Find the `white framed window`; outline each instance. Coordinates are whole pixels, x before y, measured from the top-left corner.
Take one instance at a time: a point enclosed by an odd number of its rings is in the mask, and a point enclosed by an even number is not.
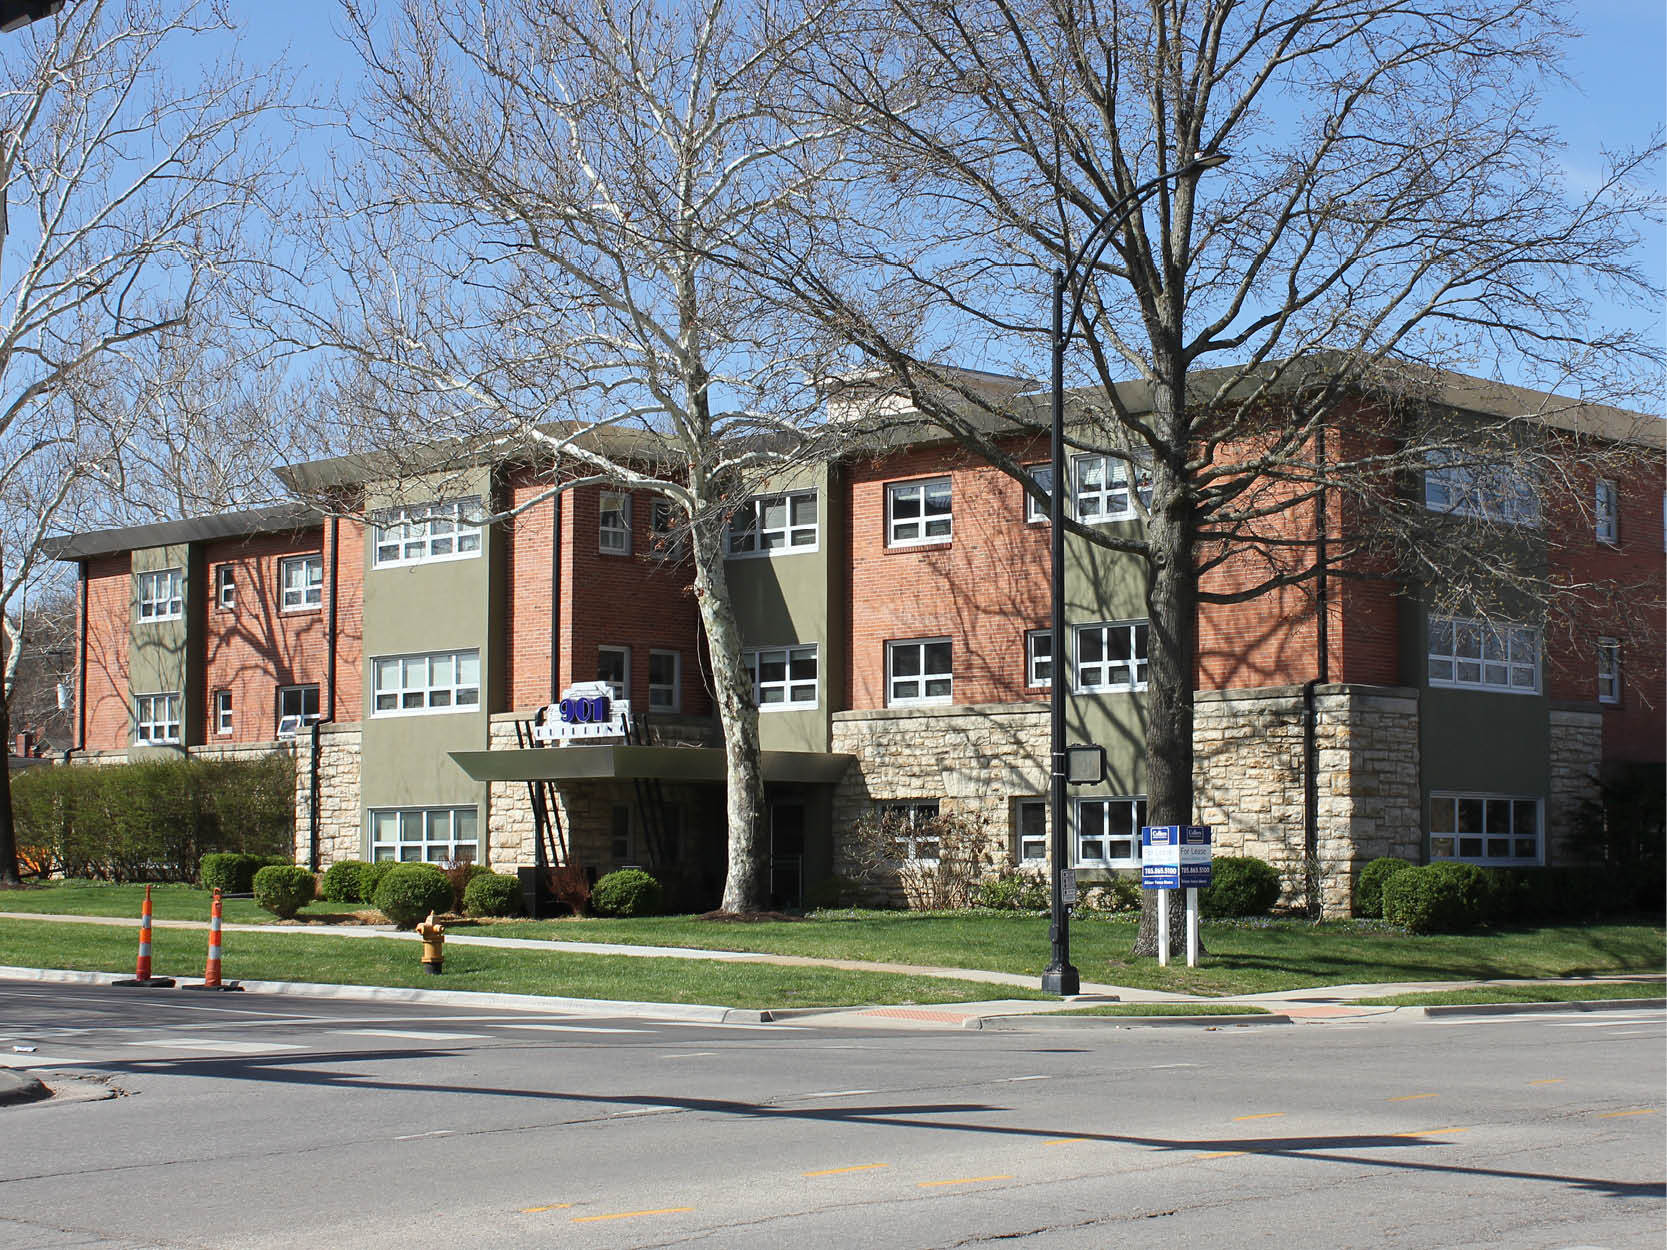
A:
[[[1147,805],[1144,795],[1135,797],[1087,798],[1076,800],[1075,864],[1079,866],[1117,867],[1139,867],[1141,854],[1140,832],[1147,819]]]
[[[898,861],[911,860],[929,864],[937,862],[941,848],[941,838],[935,834],[922,832],[922,827],[937,819],[940,813],[939,800],[895,800],[877,803],[877,812],[881,819],[894,822],[897,831],[893,839],[893,858]]]
[[[605,645],[599,647],[596,680],[608,684],[611,697],[615,702],[628,700],[630,688],[630,651],[628,647]]]
[[[953,685],[951,640],[946,638],[887,642],[887,705],[932,704],[946,704],[952,701]]]
[[[426,807],[372,808],[368,813],[372,860],[439,863],[477,860],[479,855],[478,814],[476,807]]]
[[[631,551],[631,497],[627,494],[615,492],[604,492],[600,495],[598,540],[600,552],[606,554],[629,555]]]
[[[1619,640],[1609,638],[1599,638],[1597,642],[1597,695],[1599,703],[1610,704],[1619,704],[1621,700],[1620,646]]]
[[[1028,524],[1047,523],[1051,520],[1050,512],[1051,502],[1039,501],[1027,491],[1024,495],[1025,509],[1025,519]],[[1051,500],[1053,471],[1051,462],[1042,464],[1025,466],[1026,472]]]
[[[1615,481],[1599,480],[1595,487],[1595,506],[1594,510],[1595,534],[1597,541],[1613,545],[1619,542],[1619,509],[1618,490]]]
[[[886,489],[887,546],[906,546],[949,542],[952,537],[952,504],[951,481],[948,477],[924,481],[888,484]]]
[[[214,572],[215,602],[217,609],[227,611],[234,610],[236,605],[236,587],[235,566],[231,564],[217,565]]]
[[[1434,792],[1429,800],[1429,844],[1431,860],[1456,860],[1499,865],[1535,865],[1541,862],[1542,799],[1538,797],[1476,793]]]
[[[138,743],[165,744],[178,744],[182,739],[182,725],[181,718],[182,696],[177,692],[149,693],[134,696],[135,712],[134,741]]]
[[[1078,626],[1075,635],[1075,690],[1082,692],[1142,691],[1147,688],[1148,664],[1148,624],[1145,620]]]
[[[215,731],[218,735],[231,735],[235,727],[232,691],[226,690],[217,690],[213,696],[213,708]]]
[[[1049,800],[1039,798],[1021,798],[1014,801],[1014,859],[1017,864],[1039,864],[1046,861],[1048,852],[1048,818]]]
[[[138,617],[140,621],[162,621],[180,619],[183,615],[183,571],[177,568],[141,572],[136,575]]]
[[[1032,688],[1046,688],[1052,685],[1053,659],[1052,629],[1038,629],[1025,632],[1026,684]]]
[[[1482,620],[1431,616],[1428,621],[1428,679],[1431,686],[1472,688],[1523,694],[1538,694],[1540,687],[1540,631],[1526,626],[1494,623]]]
[[[316,683],[281,687],[277,691],[276,705],[277,721],[277,733],[279,737],[292,737],[305,726],[321,719],[320,706],[320,688]]]
[[[755,704],[761,712],[813,708],[818,705],[819,654],[817,644],[753,649],[743,652],[743,661],[751,673]]]
[[[481,525],[464,518],[479,513],[481,500],[477,497],[406,506],[385,510],[377,514],[374,530],[374,563],[378,568],[476,557],[481,551]]]
[[[676,713],[681,710],[681,652],[662,650],[651,650],[649,657],[649,706],[651,710]]]
[[[400,715],[470,711],[480,706],[480,669],[478,649],[378,657],[372,660],[372,715]]]
[[[812,552],[819,548],[819,505],[816,491],[808,490],[756,497],[741,505],[731,517],[726,536],[726,553],[732,556],[766,555],[777,552]]]
[[[1512,525],[1537,526],[1540,522],[1540,505],[1534,485],[1520,470],[1507,465],[1467,464],[1456,463],[1456,453],[1432,452],[1424,474],[1425,507],[1432,511],[1499,521]]]
[[[318,609],[322,606],[323,558],[320,554],[286,558],[280,561],[281,609],[287,611]]]
[[[1072,494],[1077,520],[1090,523],[1137,519],[1143,512],[1134,504],[1137,496],[1142,506],[1149,507],[1152,494],[1151,474],[1144,468],[1137,474],[1134,490],[1129,487],[1129,463],[1113,455],[1076,455],[1072,461]]]

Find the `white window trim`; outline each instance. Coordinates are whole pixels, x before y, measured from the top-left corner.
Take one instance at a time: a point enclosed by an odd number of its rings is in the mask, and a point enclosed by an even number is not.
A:
[[[1149,669],[1149,655],[1138,653],[1136,645],[1140,629],[1148,626],[1148,620],[1136,620],[1082,624],[1074,627],[1073,640],[1073,693],[1097,693],[1142,692],[1148,689],[1148,680],[1138,676]],[[1083,675],[1082,640],[1084,633],[1103,631],[1108,639],[1112,632],[1126,630],[1129,636],[1130,659],[1126,662],[1131,675],[1128,682],[1091,682]],[[1107,670],[1114,664],[1122,665],[1122,661],[1102,660],[1096,666]]]
[[[467,498],[387,509],[376,516],[371,533],[372,568],[388,568],[478,558],[484,546],[481,525],[462,520],[463,514],[480,509],[479,497]],[[435,536],[428,524],[435,519],[452,520],[452,551],[436,555],[431,552]],[[400,555],[384,558],[381,549],[389,544],[383,535],[396,527],[406,530],[421,526],[421,534],[403,533],[396,541]],[[419,541],[423,544],[423,550],[416,555],[406,556],[406,545]],[[470,550],[460,550],[468,536],[475,540]]]
[[[946,545],[953,541],[953,486],[951,477],[942,476],[933,478],[887,483],[885,490],[885,522],[886,544],[887,548]],[[925,532],[928,521],[925,512],[925,503],[928,491],[940,486],[950,493],[950,510],[943,519],[949,523],[949,530],[946,534],[928,536]],[[921,511],[918,518],[899,522],[894,516],[894,503],[899,492],[920,491]],[[899,524],[910,525],[919,524],[921,536],[900,539],[896,532]]]
[[[631,647],[614,644],[599,644],[598,649],[598,672],[597,681],[607,681],[600,674],[602,653],[614,653],[622,656],[622,679],[621,688],[616,691],[612,682],[606,682],[610,686],[611,698],[618,702],[628,702],[631,694]]]
[[[1599,480],[1595,485],[1594,512],[1594,534],[1596,541],[1612,546],[1619,545],[1619,493],[1617,483],[1611,480]]]
[[[1070,499],[1073,515],[1084,524],[1099,524],[1142,519],[1150,505],[1152,483],[1149,469],[1135,475],[1131,484],[1130,463],[1117,456],[1094,453],[1073,455],[1070,466],[1071,494]],[[1121,492],[1126,496],[1123,506],[1115,512],[1104,510],[1093,516],[1084,516],[1081,504],[1084,494],[1081,484],[1084,468],[1095,460],[1103,463],[1102,485],[1093,494],[1104,503],[1111,494]],[[1136,506],[1137,496],[1141,506]]]
[[[1045,525],[1051,521],[1051,485],[1044,483],[1044,474],[1051,483],[1052,463],[1048,462],[1024,466],[1026,473],[1039,484],[1050,497],[1049,503],[1045,504],[1036,500],[1028,491],[1023,491],[1024,511],[1025,524]]]
[[[1539,528],[1543,519],[1538,493],[1532,483],[1524,483],[1506,466],[1442,463],[1446,458],[1441,451],[1431,451],[1424,473],[1424,504],[1428,511],[1487,520],[1524,528]]]
[[[370,661],[370,704],[372,717],[379,718],[477,713],[482,705],[482,690],[478,679],[481,675],[479,670],[480,654],[477,647],[455,650],[373,656]],[[385,692],[378,684],[380,665],[389,662],[399,662],[403,672],[403,661],[420,659],[426,661],[431,670],[434,660],[448,657],[452,662],[454,682],[448,687],[420,686],[425,698],[425,706],[418,708],[397,707],[388,709],[377,709],[379,695],[390,692],[401,705],[407,691],[401,684]],[[454,680],[459,660],[466,656],[474,657],[477,667],[477,682],[470,687]],[[452,694],[451,704],[444,706],[427,706],[426,701],[433,691],[448,688]],[[476,695],[474,702],[459,705],[456,694],[463,689],[475,689]]]
[[[277,688],[275,701],[278,726],[281,735],[284,722],[292,717],[296,720],[298,727],[322,721],[322,690],[319,684],[310,682],[285,685]],[[284,695],[289,692],[302,692],[309,689],[315,692],[314,704],[317,709],[310,715],[303,712],[285,714],[284,709]],[[305,700],[303,696],[300,701],[304,708]]]
[[[136,576],[137,619],[146,623],[162,622],[182,619],[184,603],[184,577],[182,568],[172,568],[140,571]],[[159,597],[155,591],[160,578],[165,597]]]
[[[952,638],[945,636],[927,638],[887,641],[885,658],[886,706],[940,706],[953,704],[953,677],[954,663]],[[917,682],[923,693],[929,681],[948,678],[950,689],[947,694],[930,696],[924,694],[914,697],[898,697],[893,694],[893,685],[897,678],[893,670],[893,655],[904,649],[919,649],[922,669],[918,675],[903,679]],[[925,664],[925,648],[938,644],[950,645],[950,667],[945,673],[927,672]]]
[[[752,698],[760,714],[784,711],[815,709],[820,704],[821,669],[818,643],[749,648],[743,651],[743,663],[750,670],[752,681]],[[782,686],[783,701],[767,703],[762,698],[764,684],[759,676],[763,656],[780,652],[784,665],[784,678],[782,682],[769,684]],[[817,665],[816,679],[812,684],[816,692],[810,700],[792,700],[791,695],[794,686],[806,684],[792,679],[792,667],[795,659],[803,660],[807,654]]]
[[[1430,862],[1452,862],[1471,863],[1483,866],[1510,867],[1541,866],[1544,862],[1545,840],[1545,799],[1540,796],[1493,792],[1437,790],[1430,792],[1425,802],[1423,820]],[[1513,831],[1510,835],[1460,834],[1456,829],[1451,833],[1436,833],[1430,829],[1430,799],[1475,800],[1500,800],[1512,802],[1532,802],[1536,804],[1536,854],[1530,858],[1514,856],[1504,857],[1468,856],[1458,854],[1460,837],[1480,837],[1485,838],[1507,836],[1514,840],[1518,835]],[[1455,854],[1448,856],[1437,856],[1433,848],[1436,837],[1453,838]]]
[[[1496,625],[1483,619],[1434,616],[1426,616],[1426,680],[1432,688],[1479,690],[1528,696],[1540,695],[1542,687],[1543,640],[1539,629],[1506,621]],[[1502,636],[1505,646],[1505,657],[1503,661],[1459,656],[1457,650],[1458,637],[1461,627],[1472,627],[1484,632],[1491,631]],[[1534,683],[1532,688],[1510,684],[1511,669],[1526,667],[1526,661],[1512,660],[1510,652],[1511,633],[1518,630],[1530,632],[1534,639]],[[1484,673],[1488,664],[1502,664],[1507,668],[1506,683],[1461,680],[1457,675],[1460,662],[1478,664]],[[1439,655],[1433,651],[1434,626],[1439,622],[1444,622],[1452,626],[1452,643],[1449,652]],[[1453,665],[1453,677],[1439,678],[1433,674],[1432,661],[1447,661]]]
[[[478,808],[471,805],[435,805],[431,806],[374,807],[367,809],[365,832],[368,855],[373,862],[379,859],[407,862],[443,863],[452,860],[451,854],[438,859],[428,857],[429,848],[445,846],[450,853],[460,846],[473,846],[473,862],[480,862],[481,840]],[[442,841],[428,838],[429,815],[442,812],[447,813],[450,836]],[[391,815],[395,817],[395,838],[391,841],[378,842],[375,835],[378,815]],[[404,841],[399,838],[399,825],[409,816],[421,821],[423,837],[417,840]],[[458,838],[459,815],[467,812],[475,821],[475,836],[471,838]],[[399,852],[402,847],[417,847],[420,858],[402,861]],[[392,855],[377,856],[378,847],[392,849]]]
[[[317,611],[323,608],[323,557],[321,552],[284,558],[280,559],[280,605],[283,612]],[[291,587],[289,580],[291,568],[298,565],[309,571],[315,566],[318,574],[316,582],[309,575],[301,586]],[[292,593],[299,592],[299,601],[291,603]]]
[[[1013,799],[1014,863],[1020,865],[1040,865],[1046,863],[1049,849],[1048,827],[1050,814],[1050,799],[1044,796],[1023,796]],[[1027,839],[1024,830],[1024,810],[1029,807],[1040,807],[1043,814],[1042,853],[1037,856],[1026,856],[1024,850]]]
[[[1145,795],[1122,796],[1114,795],[1083,796],[1074,800],[1070,847],[1071,862],[1074,867],[1105,868],[1138,868],[1141,863],[1141,833],[1142,817],[1140,808],[1147,800]],[[1105,857],[1097,859],[1084,858],[1081,853],[1084,836],[1083,810],[1087,805],[1114,804],[1131,804],[1132,857]],[[1108,844],[1113,836],[1105,832],[1098,839]]]
[[[235,733],[235,717],[232,691],[225,689],[214,691],[213,700],[216,735],[229,735]]]
[[[650,652],[649,685],[649,707],[651,711],[676,714],[681,712],[681,692],[682,686],[681,651],[651,648]],[[669,657],[672,662],[672,668],[669,703],[655,703],[655,691],[668,689],[665,685],[656,685],[653,680],[654,672],[654,661],[656,657]]]
[[[236,583],[235,566],[229,562],[215,566],[215,608],[220,611],[234,611],[236,606]]]
[[[753,518],[753,528],[743,532],[752,534],[755,544],[753,550],[737,550],[733,544],[736,533],[733,527],[734,516],[725,530],[725,558],[740,559],[767,558],[815,553],[819,551],[821,510],[819,494],[814,488],[754,496],[736,509],[735,518],[750,510]],[[812,499],[816,506],[816,520],[808,524],[795,524],[793,520],[794,500]],[[765,528],[763,511],[778,500],[782,503],[786,511],[787,522],[784,526]],[[766,534],[784,535],[785,543],[779,547],[766,548],[763,541]],[[809,542],[793,542],[794,534],[810,530]]]
[[[1054,660],[1052,653],[1052,628],[1040,628],[1025,631],[1025,666],[1026,686],[1030,689],[1050,689],[1052,685],[1052,667]],[[1050,644],[1050,653],[1048,657],[1049,676],[1044,678],[1038,677],[1037,672],[1039,658],[1035,651],[1035,644],[1042,638],[1048,639]]]
[[[1614,638],[1600,637],[1597,641],[1597,699],[1600,704],[1612,706],[1621,704],[1622,699],[1620,641]]]
[[[179,692],[163,691],[133,695],[133,712],[134,716],[133,743],[140,745],[178,745],[183,739],[183,699]]]
[[[598,527],[598,549],[600,554],[627,556],[632,555],[632,496],[626,492],[604,491],[599,496]],[[611,514],[621,517],[622,525],[617,527],[605,525],[603,519]],[[610,538],[616,536],[621,540],[622,545],[610,545]]]

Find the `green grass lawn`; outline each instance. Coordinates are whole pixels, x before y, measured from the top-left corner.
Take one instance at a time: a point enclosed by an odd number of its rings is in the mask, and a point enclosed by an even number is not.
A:
[[[0,891],[0,912],[64,914],[129,917],[138,923],[145,887],[141,885],[71,880],[28,884],[21,888]],[[212,892],[194,886],[179,884],[152,885],[153,916],[157,919],[207,921],[210,914]],[[277,919],[248,898],[227,898],[223,900],[223,919],[229,923],[252,923],[273,922]],[[362,906],[315,901],[302,911],[301,916],[350,913]]]
[[[756,1009],[965,1002],[990,996],[990,988],[976,983],[906,975],[696,960],[569,954],[448,945],[442,976],[427,975],[420,967],[420,946],[413,941],[237,932],[225,935],[222,974],[227,979],[277,980],[553,995],[593,999],[712,1004]],[[0,918],[0,964],[73,970],[133,973],[136,937],[120,928]],[[206,936],[199,930],[156,929],[153,934],[153,973],[183,979],[200,979],[206,953]],[[1001,998],[1049,998],[1038,991],[1001,987]]]
[[[1645,982],[1619,982],[1602,981],[1578,985],[1525,985],[1495,986],[1450,990],[1436,990],[1357,1000],[1362,1004],[1406,1006],[1439,1005],[1466,1005],[1508,1003],[1546,1003],[1643,999],[1661,999],[1667,996],[1661,981]]]

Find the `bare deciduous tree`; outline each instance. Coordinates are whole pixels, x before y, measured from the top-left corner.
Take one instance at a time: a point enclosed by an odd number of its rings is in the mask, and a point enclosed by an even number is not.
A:
[[[1625,413],[1548,403],[1530,390],[1454,396],[1441,370],[1511,376],[1603,403],[1654,393],[1661,359],[1648,335],[1598,324],[1596,300],[1660,307],[1636,262],[1636,232],[1659,208],[1644,179],[1660,150],[1612,154],[1596,187],[1570,185],[1553,131],[1536,116],[1537,88],[1569,34],[1555,5],[1534,0],[1482,0],[1456,7],[1433,0],[1087,0],[870,0],[863,57],[824,45],[804,71],[823,85],[830,115],[863,118],[865,183],[854,218],[779,220],[753,247],[796,310],[809,309],[874,360],[923,415],[1046,498],[999,430],[1045,437],[1045,402],[994,403],[939,362],[1046,377],[1051,279],[1102,221],[1111,229],[1072,280],[1084,312],[1067,364],[1070,449],[1109,457],[1141,491],[1138,529],[1067,522],[1070,534],[1143,560],[1151,631],[1145,775],[1154,824],[1193,819],[1193,696],[1199,604],[1234,602],[1333,575],[1399,577],[1488,611],[1510,583],[1542,604],[1573,592],[1539,559],[1498,559],[1522,548],[1520,518],[1482,503],[1455,527],[1410,490],[1436,461],[1486,497],[1498,483],[1586,479],[1625,456]],[[1136,951],[1155,948],[1155,909],[1147,908]],[[1197,153],[1230,153],[1220,169],[1188,168]],[[1137,188],[1174,174],[1132,207]]]
[[[228,31],[231,24],[218,5],[83,0],[6,38],[0,65],[0,400],[0,601],[7,626],[26,617],[47,537],[64,529],[125,519],[134,495],[123,486],[138,457],[154,454],[157,412],[177,401],[191,347],[212,340],[223,351],[229,338],[205,324],[231,281],[259,254],[245,231],[265,192],[272,156],[253,134],[255,120],[275,104],[272,71],[248,72],[231,60],[182,73],[170,67],[203,57],[192,37]],[[9,788],[0,786],[0,884],[18,881]],[[0,740],[9,737],[7,706],[24,646],[12,636],[0,700]],[[214,436],[217,414],[196,413],[195,437]],[[199,464],[212,458],[206,442],[195,446]],[[194,435],[175,425],[180,444],[190,445]]]

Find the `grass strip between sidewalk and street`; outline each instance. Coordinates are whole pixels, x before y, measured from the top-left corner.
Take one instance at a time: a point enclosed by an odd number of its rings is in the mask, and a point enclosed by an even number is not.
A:
[[[967,1002],[990,997],[990,987],[979,983],[909,975],[689,959],[619,956],[453,945],[446,946],[443,975],[427,975],[420,966],[420,944],[409,940],[232,932],[224,937],[223,978],[550,995],[591,999],[703,1004],[760,1009]],[[137,934],[117,927],[0,918],[0,964],[41,968],[133,974]],[[206,954],[206,936],[203,930],[156,929],[153,934],[153,974],[184,980],[201,978]],[[1000,997],[1048,999],[1041,991],[1002,986]]]
[[[1662,980],[1633,982],[1604,981],[1587,984],[1507,985],[1413,992],[1389,996],[1354,1000],[1363,1005],[1414,1006],[1577,1002],[1667,998],[1667,991]]]

